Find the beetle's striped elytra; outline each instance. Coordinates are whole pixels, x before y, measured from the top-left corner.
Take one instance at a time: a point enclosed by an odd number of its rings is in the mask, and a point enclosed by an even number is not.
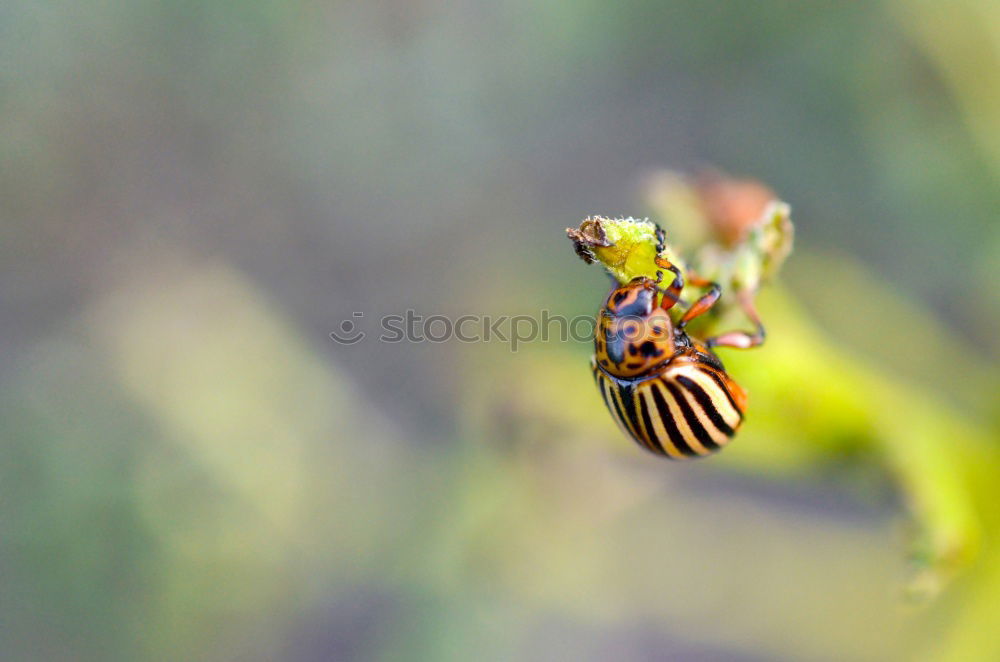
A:
[[[745,393],[723,370],[698,358],[691,353],[677,356],[661,370],[639,378],[623,379],[612,376],[599,366],[596,359],[592,363],[592,370],[598,387],[609,411],[623,430],[643,448],[671,459],[684,459],[709,455],[728,444],[743,420],[746,400]]]

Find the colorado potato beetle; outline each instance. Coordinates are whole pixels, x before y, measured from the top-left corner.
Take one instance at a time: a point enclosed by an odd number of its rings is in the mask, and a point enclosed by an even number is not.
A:
[[[756,332],[732,331],[701,342],[690,337],[685,329],[690,321],[710,310],[722,293],[717,283],[689,277],[688,283],[707,290],[674,324],[669,311],[679,300],[686,281],[678,268],[662,257],[656,257],[657,267],[671,272],[675,278],[667,288],[661,288],[663,272],[658,270],[656,279],[638,277],[623,286],[614,285],[598,314],[592,372],[607,408],[626,434],[648,451],[677,460],[706,456],[727,445],[743,421],[747,400],[745,392],[729,375],[711,348],[719,346],[746,348],[763,343],[764,330],[749,300],[740,302],[757,327]],[[658,255],[662,253],[663,235],[658,231]]]

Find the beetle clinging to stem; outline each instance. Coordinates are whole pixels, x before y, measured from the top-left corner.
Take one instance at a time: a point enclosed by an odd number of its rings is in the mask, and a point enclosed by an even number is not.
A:
[[[608,410],[626,434],[648,451],[676,460],[706,456],[727,445],[743,421],[747,403],[746,393],[727,373],[713,347],[752,348],[762,343],[766,333],[753,304],[752,290],[737,291],[738,304],[755,326],[754,332],[730,331],[701,340],[688,335],[687,324],[713,309],[723,292],[718,283],[684,272],[669,255],[663,230],[657,225],[633,219],[588,218],[576,229],[566,229],[578,255],[587,262],[602,261],[614,283],[598,313],[591,370]],[[687,284],[705,290],[675,321],[671,314]],[[673,275],[669,284],[663,288],[665,271]]]

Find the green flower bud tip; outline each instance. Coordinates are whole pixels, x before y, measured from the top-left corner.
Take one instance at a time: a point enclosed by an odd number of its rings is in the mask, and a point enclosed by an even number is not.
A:
[[[657,226],[647,219],[624,218],[612,219],[593,215],[584,220],[578,228],[566,228],[567,235],[573,242],[577,254],[587,263],[600,262],[618,282],[625,284],[640,276],[655,279],[658,270],[653,259],[657,256]],[[668,246],[661,255],[676,264],[681,265]]]

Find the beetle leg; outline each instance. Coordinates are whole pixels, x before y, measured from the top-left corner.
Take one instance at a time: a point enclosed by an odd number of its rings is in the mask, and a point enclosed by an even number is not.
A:
[[[730,347],[744,349],[759,346],[764,342],[766,336],[765,329],[756,310],[750,294],[742,291],[739,296],[740,303],[750,320],[754,322],[756,329],[753,333],[742,331],[732,331],[707,339],[706,344],[710,347]]]
[[[717,302],[721,294],[721,288],[717,283],[689,275],[688,282],[697,287],[708,288],[709,291],[696,300],[694,304],[687,310],[677,325],[678,328],[682,329],[686,326],[688,322],[705,313]]]
[[[676,304],[684,287],[684,279],[678,267],[667,261],[661,258],[656,258],[656,265],[667,270],[674,274],[674,278],[670,285],[665,289],[657,287],[663,294],[660,306],[665,310],[668,310]],[[657,286],[662,281],[662,271],[657,271]]]
[[[665,233],[657,223],[656,228],[657,247],[654,262],[659,269],[671,271],[675,277],[667,289],[658,288],[663,294],[661,306],[664,310],[668,310],[676,304],[684,287],[684,278],[677,266],[661,256],[665,249]],[[658,287],[663,278],[663,272],[659,270],[656,273],[656,283]]]

